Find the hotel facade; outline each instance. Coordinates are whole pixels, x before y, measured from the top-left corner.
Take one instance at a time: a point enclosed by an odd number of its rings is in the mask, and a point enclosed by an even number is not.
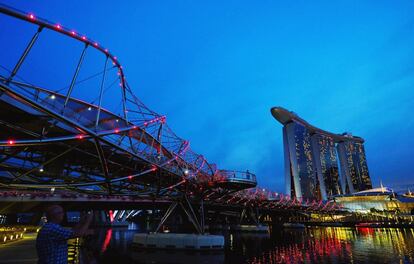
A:
[[[299,117],[294,113],[280,107],[275,107],[270,110],[274,118],[283,124],[283,135],[286,193],[292,197],[299,199],[320,200],[327,200],[336,195],[349,194],[373,188],[370,180],[364,147],[362,138],[346,134],[339,135],[322,130],[311,125]]]

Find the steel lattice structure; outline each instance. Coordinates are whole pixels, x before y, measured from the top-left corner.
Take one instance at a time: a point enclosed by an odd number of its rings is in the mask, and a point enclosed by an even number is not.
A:
[[[248,172],[238,172],[219,170],[202,156],[190,149],[189,142],[177,136],[166,123],[166,117],[151,110],[139,100],[126,80],[123,68],[116,56],[95,41],[63,26],[5,6],[0,6],[0,12],[17,23],[30,23],[31,29],[34,33],[16,62],[9,68],[3,64],[0,79],[0,183],[3,188],[40,189],[49,188],[59,188],[78,192],[111,195],[132,195],[136,196],[153,193],[161,195],[166,193],[212,189],[226,193],[256,186],[256,176]],[[30,64],[28,61],[34,49],[42,49],[38,43],[45,33],[57,34],[80,51],[75,67],[70,71],[70,82],[63,88],[42,85],[22,73],[22,67],[35,69],[43,66]],[[82,80],[78,76],[86,69],[95,68],[99,63],[102,67]],[[87,83],[89,101],[75,95]],[[43,61],[47,61],[50,54],[44,47],[41,52]],[[84,66],[89,54],[93,59],[93,66]],[[115,115],[114,105],[120,106],[120,112]],[[90,80],[94,80],[96,85],[89,85]]]
[[[0,188],[6,190],[0,197],[9,197],[7,189],[11,189],[10,195],[16,197],[25,191],[34,197],[49,195],[35,192],[47,189],[69,191],[74,200],[80,194],[110,197],[129,197],[133,199],[150,196],[167,198],[184,195],[214,204],[245,207],[250,206],[273,210],[332,211],[340,208],[335,204],[318,202],[300,201],[256,187],[256,176],[249,172],[221,170],[191,149],[189,142],[177,136],[167,124],[166,117],[151,110],[140,101],[125,78],[124,70],[116,56],[95,41],[66,27],[0,4],[1,18],[10,19],[17,23],[23,23],[32,33],[28,43],[22,46],[22,52],[10,67],[0,64]],[[64,87],[40,84],[46,77],[40,73],[35,79],[31,71],[42,67],[29,60],[37,47],[42,62],[53,59],[54,54],[48,54],[48,49],[37,43],[47,33],[58,35],[61,43],[69,43],[80,52],[72,66],[69,62],[58,60],[60,66],[69,68],[69,83]],[[90,71],[83,80],[79,77],[86,69]],[[78,92],[86,86],[88,93],[85,99],[85,93]],[[85,66],[88,56],[92,58],[89,66]],[[55,39],[47,36],[45,44]],[[24,68],[29,69],[29,74],[25,75]]]

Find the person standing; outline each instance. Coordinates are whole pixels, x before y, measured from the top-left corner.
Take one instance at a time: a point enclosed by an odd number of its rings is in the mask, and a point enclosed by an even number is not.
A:
[[[88,228],[92,220],[93,214],[89,213],[81,219],[79,223],[74,228],[70,229],[64,228],[60,225],[64,218],[65,213],[63,208],[58,205],[50,205],[46,210],[47,223],[44,224],[37,236],[36,243],[36,247],[38,255],[38,264],[60,264],[67,263],[68,259],[68,246],[67,241],[71,238],[80,237],[91,233]]]

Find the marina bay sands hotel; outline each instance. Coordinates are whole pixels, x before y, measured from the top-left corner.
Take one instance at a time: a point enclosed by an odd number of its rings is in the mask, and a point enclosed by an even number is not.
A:
[[[326,200],[335,195],[354,193],[372,188],[365,155],[364,142],[362,138],[345,133],[341,135],[328,132],[315,127],[311,125],[299,117],[294,113],[280,107],[275,107],[271,109],[272,116],[283,124],[284,159],[285,165],[285,171],[286,193],[293,197],[305,199],[319,199]]]

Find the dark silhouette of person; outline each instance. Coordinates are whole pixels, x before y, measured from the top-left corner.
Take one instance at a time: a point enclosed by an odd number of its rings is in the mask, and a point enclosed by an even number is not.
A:
[[[47,221],[38,233],[36,241],[36,247],[38,255],[38,264],[56,264],[67,263],[68,259],[68,247],[67,240],[71,238],[80,237],[86,235],[91,234],[91,230],[87,230],[92,220],[93,214],[89,213],[83,216],[78,224],[72,229],[63,228],[60,224],[63,221],[65,213],[63,208],[58,205],[52,205],[46,208],[46,213]]]

